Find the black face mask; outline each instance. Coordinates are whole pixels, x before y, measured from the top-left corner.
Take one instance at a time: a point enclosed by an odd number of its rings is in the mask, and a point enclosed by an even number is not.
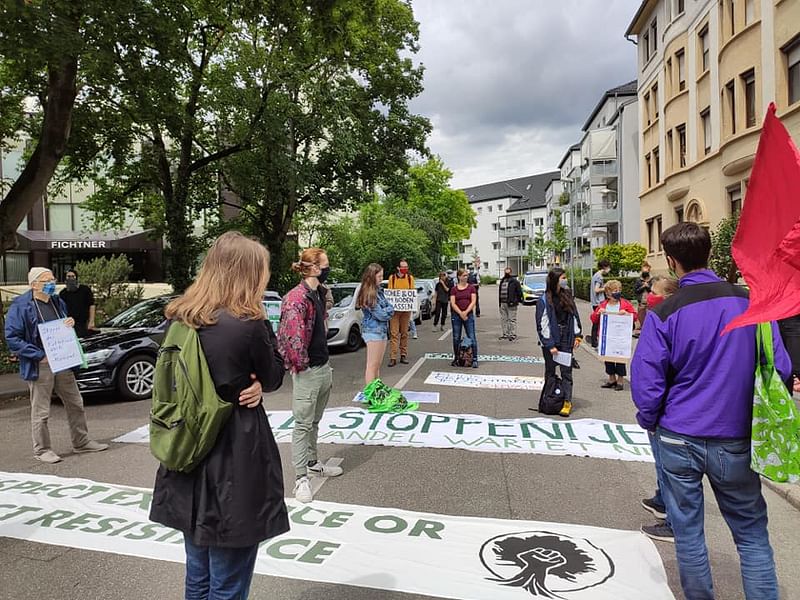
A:
[[[72,291],[76,291],[78,288],[78,281],[75,279],[68,279],[66,282],[66,286],[67,290]]]
[[[323,284],[325,283],[327,279],[330,272],[330,267],[328,266],[329,267],[322,268],[320,273],[317,277],[318,281]]]

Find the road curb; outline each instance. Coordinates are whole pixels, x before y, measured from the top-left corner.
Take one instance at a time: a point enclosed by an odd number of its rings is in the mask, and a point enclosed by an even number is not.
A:
[[[796,509],[800,511],[800,486],[795,484],[781,483],[774,482],[765,478],[762,478],[763,483],[777,494],[783,498]]]

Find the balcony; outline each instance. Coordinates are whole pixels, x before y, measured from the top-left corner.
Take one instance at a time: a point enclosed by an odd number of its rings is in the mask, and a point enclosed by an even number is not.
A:
[[[531,228],[527,226],[520,227],[508,226],[510,227],[500,228],[499,231],[499,236],[503,238],[516,237],[531,237]]]
[[[502,258],[523,257],[528,256],[528,249],[526,248],[524,249],[513,248],[509,249],[505,249],[501,250],[500,254]]]
[[[586,184],[591,180],[591,185],[602,185],[607,183],[618,176],[618,165],[616,160],[606,160],[602,161],[594,161],[581,172],[581,180],[582,184]]]

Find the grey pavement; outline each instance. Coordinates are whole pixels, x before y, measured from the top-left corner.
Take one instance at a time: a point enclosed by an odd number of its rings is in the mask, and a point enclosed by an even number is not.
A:
[[[459,450],[320,444],[321,460],[334,456],[343,458],[344,476],[326,482],[316,499],[455,515],[547,521],[634,530],[652,521],[638,502],[653,493],[655,481],[652,464],[570,456],[482,453]],[[19,600],[64,599],[169,599],[182,597],[183,568],[180,564],[0,538],[0,598]],[[54,450],[64,452],[64,462],[48,466],[32,460],[27,400],[0,403],[0,470],[51,474],[146,487],[152,486],[157,465],[145,444],[113,444],[109,451],[91,455],[71,456],[63,408],[56,403],[51,419]],[[597,418],[619,423],[635,423],[635,412],[628,389],[622,392],[599,389],[604,377],[602,364],[587,350],[578,351],[582,369],[575,372],[575,418]],[[255,575],[251,599],[316,600],[422,600],[427,596]],[[800,523],[797,510],[777,493],[767,488],[765,492],[770,511],[770,531],[777,561],[782,599],[800,598],[800,571],[795,567],[800,550]],[[518,418],[536,415],[527,409],[536,404],[539,392],[461,388],[439,388],[442,402],[432,410],[447,413],[470,413],[502,418]],[[706,530],[718,599],[743,599],[736,550],[710,490],[706,494]],[[519,339],[514,343],[498,341],[499,323],[495,288],[481,288],[483,316],[476,323],[481,354],[539,355],[532,307],[519,308]],[[86,397],[90,434],[104,442],[147,423],[148,402],[124,402],[112,396]],[[338,353],[332,357],[335,383],[330,406],[352,406],[353,393],[362,386],[365,350],[350,354]],[[451,340],[431,331],[430,320],[418,328],[420,339],[410,341],[410,365],[381,370],[388,384],[396,384],[424,352],[450,352]],[[542,376],[543,365],[483,363],[477,373]],[[425,361],[404,389],[422,391],[434,389],[422,382],[432,370],[453,371],[445,361]],[[681,599],[673,544],[656,543],[676,597]],[[282,389],[265,397],[271,409],[290,409],[291,385],[288,377]],[[292,473],[289,444],[280,444],[285,473]],[[580,307],[588,324],[588,305]],[[291,479],[286,480],[286,494],[291,495]]]

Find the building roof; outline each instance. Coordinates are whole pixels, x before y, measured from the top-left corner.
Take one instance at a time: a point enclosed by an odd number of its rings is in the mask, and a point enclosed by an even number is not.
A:
[[[591,123],[602,108],[605,102],[610,98],[622,96],[638,96],[638,80],[632,80],[632,81],[608,90],[606,90],[583,126],[582,131],[587,131]]]
[[[551,181],[560,179],[560,171],[553,171],[534,175],[496,182],[463,189],[471,204],[501,198],[515,198],[516,200],[505,212],[510,212],[546,206],[545,192]]]
[[[653,9],[657,4],[657,0],[643,0],[626,31],[625,36],[638,35],[640,30],[642,29],[642,21],[649,16]]]
[[[559,167],[561,168],[569,157],[573,151],[580,150],[581,148],[580,144],[576,143],[569,147],[565,153],[562,159],[559,163]]]

